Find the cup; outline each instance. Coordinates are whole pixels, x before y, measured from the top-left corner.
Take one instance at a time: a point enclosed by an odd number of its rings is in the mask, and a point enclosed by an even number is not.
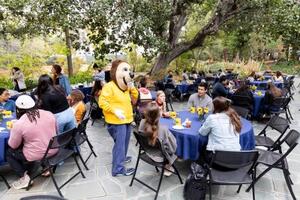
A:
[[[193,122],[190,121],[186,121],[186,128],[190,128],[191,127],[191,123]]]
[[[181,126],[181,118],[175,118],[175,125],[180,126]]]

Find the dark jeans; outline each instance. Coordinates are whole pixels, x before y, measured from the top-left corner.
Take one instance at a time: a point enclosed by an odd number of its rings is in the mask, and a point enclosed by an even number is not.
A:
[[[9,164],[12,169],[16,172],[19,177],[23,177],[25,172],[28,171],[28,173],[34,172],[33,171],[34,167],[36,163],[27,161],[22,151],[22,148],[14,149],[8,147],[6,154],[6,157]]]

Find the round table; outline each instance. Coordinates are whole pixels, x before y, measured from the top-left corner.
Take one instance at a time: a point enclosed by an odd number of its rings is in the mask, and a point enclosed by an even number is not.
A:
[[[0,132],[0,165],[3,165],[1,164],[6,163],[6,153],[7,145],[10,134],[10,130],[8,128],[7,130],[6,122],[15,119],[15,114],[13,114],[12,117],[8,118],[4,118],[0,123],[0,127],[5,129],[1,131]]]
[[[185,160],[189,159],[193,160],[197,160],[203,147],[205,147],[208,141],[208,136],[204,136],[200,135],[198,131],[202,125],[197,114],[193,114],[187,111],[179,111],[177,117],[181,118],[181,120],[183,123],[187,117],[191,122],[192,120],[191,128],[177,129],[173,129],[173,125],[174,120],[169,118],[160,118],[160,124],[168,126],[168,127],[171,132],[175,137],[177,142],[177,146],[176,155]],[[253,128],[251,122],[243,118],[242,119],[242,129],[240,135],[240,143],[243,150],[250,150],[254,149],[255,145],[255,141]]]
[[[256,85],[254,86],[260,87],[260,85],[262,85],[264,86],[260,88],[263,89],[267,89],[267,87],[268,81],[266,80],[262,81],[251,81],[250,84],[252,85]],[[276,82],[273,81],[273,84],[277,87],[282,89],[283,87],[283,82],[278,82],[274,81]]]

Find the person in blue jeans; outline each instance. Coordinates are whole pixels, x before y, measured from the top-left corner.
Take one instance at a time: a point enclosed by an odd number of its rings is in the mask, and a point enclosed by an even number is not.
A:
[[[128,176],[134,173],[134,168],[127,168],[123,165],[131,161],[131,157],[127,155],[128,147],[130,139],[131,131],[130,125],[133,120],[133,110],[131,101],[136,101],[138,97],[138,90],[134,86],[132,80],[133,76],[130,71],[131,67],[128,63],[120,60],[117,60],[112,63],[112,67],[110,73],[112,81],[109,82],[103,86],[99,100],[99,105],[103,110],[104,117],[107,124],[107,129],[109,133],[114,141],[114,144],[112,152],[112,176],[117,176],[121,175]]]
[[[8,90],[4,88],[0,88],[0,110],[8,110],[14,112],[15,112],[15,102],[13,100],[9,100],[10,96],[9,92]]]

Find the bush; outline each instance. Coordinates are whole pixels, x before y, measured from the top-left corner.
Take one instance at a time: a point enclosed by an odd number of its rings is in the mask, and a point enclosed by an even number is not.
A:
[[[76,84],[81,83],[88,82],[88,83],[93,81],[93,79],[91,71],[87,71],[85,72],[79,72],[71,77],[70,78],[70,83],[72,84]]]

